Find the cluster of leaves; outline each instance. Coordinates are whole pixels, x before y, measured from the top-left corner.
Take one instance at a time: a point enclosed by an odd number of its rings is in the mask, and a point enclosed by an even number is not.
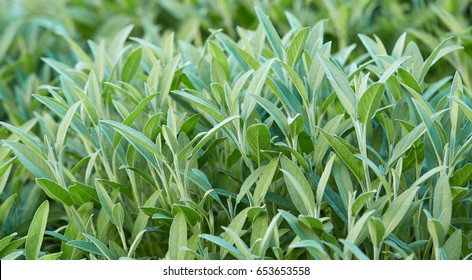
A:
[[[413,1],[414,11],[404,16],[397,1],[359,1],[358,5],[328,1],[288,1],[252,10],[253,0],[230,4],[226,1],[150,1],[149,7],[130,0],[104,6],[87,6],[78,1],[59,1],[52,12],[65,18],[47,17],[40,7],[10,3],[7,10],[29,14],[22,22],[6,24],[7,14],[3,15],[0,51],[1,128],[0,167],[0,259],[56,259],[378,259],[467,259],[472,257],[472,97],[470,89],[471,33],[467,20],[468,6],[450,1],[428,7],[426,15],[438,15],[441,21],[433,23],[429,16],[417,17],[426,10],[423,1]],[[191,19],[176,27],[176,32],[159,32],[153,5],[176,12],[169,16]],[[375,21],[373,32],[395,34],[416,16],[418,28],[425,25],[432,30],[415,28],[396,37],[393,42],[355,32]],[[377,10],[399,13],[396,28],[390,28]],[[244,10],[252,29],[234,28],[240,10]],[[308,13],[328,15],[333,21],[308,22]],[[205,39],[201,28],[221,26],[226,30],[210,29]],[[327,7],[317,13],[304,8],[311,5]],[[428,47],[421,47],[410,38],[420,38]],[[283,21],[283,8],[292,10]],[[372,17],[358,16],[369,10]],[[358,39],[362,46],[349,45]],[[79,38],[92,38],[83,44]]]

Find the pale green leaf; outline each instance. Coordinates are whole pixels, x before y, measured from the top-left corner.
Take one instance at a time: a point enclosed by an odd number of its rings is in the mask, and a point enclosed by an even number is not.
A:
[[[49,202],[46,200],[40,205],[35,214],[29,228],[26,239],[25,246],[25,255],[27,260],[35,260],[38,258],[42,243],[49,213]]]
[[[47,195],[51,198],[68,206],[71,206],[73,202],[71,197],[68,191],[53,181],[50,180],[45,178],[40,178],[36,179],[37,184],[41,187]]]
[[[387,235],[394,231],[395,229],[400,223],[409,209],[415,197],[419,187],[413,187],[408,189],[401,194],[394,200],[385,213],[382,217],[382,221],[385,226],[385,235]]]
[[[259,20],[263,27],[270,44],[278,57],[281,60],[283,60],[283,53],[284,55],[282,42],[276,30],[267,15],[264,14],[260,9],[256,7],[256,13],[259,19]]]
[[[187,246],[187,223],[185,218],[185,214],[183,212],[179,212],[173,219],[169,234],[169,258],[172,260],[180,260],[184,259],[185,251],[179,249]]]

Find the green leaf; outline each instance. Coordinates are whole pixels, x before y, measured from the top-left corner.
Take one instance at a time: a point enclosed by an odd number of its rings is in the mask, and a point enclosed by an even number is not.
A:
[[[369,233],[374,247],[375,246],[380,247],[385,235],[385,228],[383,223],[380,219],[373,217],[371,217],[368,222],[368,227]]]
[[[57,61],[53,59],[45,58],[40,59],[44,62],[60,75],[61,75],[61,77],[75,85],[81,84],[81,83],[86,81],[87,77],[85,73],[77,72],[79,71],[74,71],[67,65],[63,63]]]
[[[278,157],[271,160],[268,164],[260,167],[255,170],[246,178],[241,186],[238,196],[236,198],[236,203],[240,203],[243,198],[248,193],[250,188],[257,182],[256,187],[253,195],[255,204],[260,205],[264,200],[275,173],[277,170],[278,161]]]
[[[53,181],[50,180],[45,178],[40,178],[36,179],[36,181],[39,186],[40,186],[49,197],[64,204],[68,206],[70,206],[73,204],[72,199],[68,191]]]
[[[27,260],[35,260],[38,258],[41,247],[46,226],[49,213],[49,203],[46,199],[39,207],[35,213],[27,234],[25,246],[25,255]]]
[[[262,107],[269,113],[280,128],[287,139],[290,134],[290,129],[286,117],[280,109],[278,108],[271,102],[265,98],[256,95],[250,94],[250,96],[256,100],[259,104]]]
[[[2,122],[0,122],[0,124],[4,126],[20,139],[26,146],[39,155],[41,155],[42,154],[41,145],[38,141],[19,128],[16,127],[8,123]]]
[[[287,152],[288,152],[296,159],[303,169],[304,170],[308,170],[308,165],[307,161],[300,152],[299,152],[295,149],[289,146],[283,142],[275,142],[274,145],[278,151]]]
[[[465,155],[469,152],[470,148],[472,148],[472,137],[469,137],[461,146],[454,157],[452,164],[452,166],[455,166],[462,158]]]
[[[322,174],[317,187],[316,192],[317,213],[318,217],[320,216],[321,207],[322,203],[323,196],[330,176],[333,163],[336,158],[336,155],[332,154],[329,159],[325,166]]]
[[[255,205],[261,205],[265,198],[268,190],[273,181],[274,176],[277,170],[279,159],[278,157],[274,157],[265,167],[262,173],[262,174],[257,182],[253,195],[254,201],[255,201]]]
[[[191,104],[201,109],[205,114],[211,116],[215,121],[220,122],[224,120],[225,116],[223,112],[211,103],[193,94],[190,94],[184,91],[178,90],[176,90],[172,92],[184,98],[191,102]]]
[[[73,90],[81,101],[80,101],[84,106],[86,112],[94,127],[95,126],[96,126],[98,122],[99,118],[96,106],[90,98],[81,89],[73,87]]]
[[[60,257],[65,260],[79,258],[84,254],[76,248],[66,244],[71,240],[83,240],[86,238],[81,234],[85,232],[87,226],[91,227],[89,222],[86,227],[83,221],[91,222],[92,212],[95,205],[91,202],[84,202],[76,211],[74,207],[70,207],[71,218],[65,230],[64,235],[68,240],[64,240],[61,245],[61,250],[64,254]],[[47,234],[50,235],[50,233]]]
[[[308,27],[304,27],[297,32],[293,38],[287,50],[287,64],[288,64],[293,68],[297,63],[301,57],[302,53],[303,53],[310,28]]]
[[[258,168],[249,174],[250,175],[246,178],[241,186],[240,191],[236,199],[236,203],[240,203],[244,196],[248,193],[250,189],[262,174],[266,174],[265,173],[268,167],[265,165]]]
[[[254,73],[251,81],[246,91],[252,96],[262,96],[262,91],[263,87],[266,83],[267,78],[270,70],[275,59],[270,59],[258,68]],[[255,105],[254,99],[247,98],[247,104],[241,108],[242,113],[241,114],[244,119],[247,120],[252,112]]]
[[[234,56],[235,59],[238,63],[243,69],[247,69],[248,65],[253,68],[256,69],[259,65],[259,63],[246,52],[236,45],[231,38],[221,33],[217,33],[215,36],[217,40],[221,43],[228,52],[229,54]]]
[[[303,240],[295,243],[293,243],[288,247],[291,248],[301,248],[303,249],[310,248],[316,251],[317,253],[316,255],[312,255],[316,258],[318,258],[321,254],[323,260],[324,259],[330,259],[328,254],[326,252],[321,244],[312,240]]]
[[[265,32],[271,46],[280,60],[283,60],[284,56],[283,55],[283,47],[282,42],[276,30],[267,15],[264,14],[260,9],[256,7],[256,13],[259,20],[264,29]]]
[[[308,199],[309,195],[308,194],[294,176],[284,169],[279,169],[284,175],[285,181],[287,185],[288,190],[292,199],[292,201],[297,209],[301,214],[308,215],[313,215],[314,211],[313,209],[315,205]]]
[[[239,251],[243,253],[245,261],[246,260],[253,260],[254,258],[251,253],[248,247],[245,243],[240,237],[239,234],[230,228],[226,227],[222,227],[225,232],[225,236],[228,236],[228,239],[230,239],[232,244],[233,242],[239,250]]]
[[[444,228],[439,220],[433,218],[429,218],[427,222],[427,226],[432,239],[435,248],[439,248],[443,245],[445,238],[446,233],[444,232]],[[440,257],[436,256],[437,260]]]
[[[201,222],[202,218],[198,212],[190,206],[178,204],[174,204],[172,207],[172,213],[175,214],[180,213],[178,212],[183,212],[188,222],[191,226],[195,226],[198,222]]]
[[[220,204],[222,204],[222,202],[218,195],[214,190],[206,175],[200,170],[196,169],[192,169],[192,171],[189,175],[189,179],[201,189],[205,193],[209,193],[210,196],[216,201]]]
[[[344,246],[356,256],[358,260],[369,260],[369,258],[354,244],[346,240],[342,240],[341,238],[340,242],[344,244]]]
[[[230,73],[228,61],[223,51],[218,45],[211,41],[208,42],[209,49],[213,58],[216,59],[221,66],[224,72],[226,77],[230,77]]]
[[[363,233],[365,232],[367,228],[366,224],[367,222],[372,216],[372,215],[376,212],[372,210],[365,213],[358,220],[351,229],[350,229],[345,241],[346,241],[355,245],[362,243],[364,237]],[[345,244],[344,245],[344,254],[347,254],[350,248],[350,247]]]
[[[369,87],[359,100],[358,109],[359,120],[366,126],[370,121],[374,115],[379,106],[385,89],[385,84],[375,83]]]
[[[274,64],[275,59],[270,59],[259,67],[253,74],[252,80],[251,81],[247,89],[249,93],[256,95],[261,95],[262,87],[266,84],[266,80],[271,69],[273,62]]]
[[[91,70],[87,82],[85,86],[85,93],[92,105],[90,109],[89,113],[96,114],[98,118],[101,118],[103,114],[102,101],[102,91],[100,83],[102,81],[97,76],[93,70]],[[94,121],[94,124],[97,124],[98,120],[91,119]],[[84,101],[84,105],[87,106],[87,105]],[[95,116],[92,117],[95,118]]]
[[[290,213],[286,211],[282,210],[280,210],[281,215],[289,225],[293,232],[302,240],[312,240],[316,242],[321,243],[321,241],[316,233],[310,228],[309,228],[298,219]],[[316,255],[316,251],[312,253]],[[309,247],[308,251],[312,250]]]
[[[386,169],[389,169],[390,166],[395,163],[395,162],[399,157],[403,156],[406,152],[415,142],[417,140],[426,132],[426,127],[424,123],[421,123],[421,124],[417,126],[411,131],[406,135],[400,139],[393,149],[391,158],[388,161],[386,165]]]
[[[283,172],[285,181],[287,185],[287,189],[294,204],[297,209],[301,214],[308,215],[313,215],[315,208],[315,198],[313,192],[309,183],[306,178],[300,170],[300,168],[296,165],[289,159],[285,156],[282,156],[281,160],[282,172]]]
[[[83,251],[91,253],[99,256],[103,256],[102,252],[92,243],[90,242],[79,240],[73,240],[66,243],[68,245],[79,249]]]
[[[382,218],[382,222],[384,223],[385,227],[385,236],[386,236],[395,230],[395,229],[400,223],[407,212],[413,201],[419,188],[420,187],[414,187],[406,190],[394,200],[385,213]]]
[[[324,130],[319,128],[320,133],[322,134],[324,138],[328,141],[332,148],[336,151],[337,155],[341,158],[346,165],[353,173],[355,175],[359,182],[361,182],[364,175],[362,167],[362,162],[357,158],[354,155],[339,139],[333,136]]]
[[[121,75],[121,80],[125,82],[127,82],[131,81],[133,77],[136,73],[140,64],[141,59],[142,55],[142,48],[139,48],[135,50],[128,56],[126,61],[123,67]]]
[[[271,135],[268,128],[265,124],[259,123],[260,124],[255,124],[248,127],[245,134],[246,142],[250,148],[253,154],[257,155],[258,159],[262,150],[269,150],[271,147]]]
[[[357,98],[349,83],[345,74],[327,57],[319,54],[318,56],[325,72],[333,87],[340,102],[347,112],[353,119],[357,116],[355,110],[357,107]]]
[[[177,71],[176,70],[181,58],[181,55],[179,54],[170,61],[164,68],[161,75],[158,86],[158,91],[160,91],[163,97],[162,100],[163,103],[168,101],[165,97],[169,94],[174,78],[175,74]]]
[[[463,112],[467,117],[470,120],[468,121],[472,121],[472,109],[462,100],[454,96],[450,96],[449,98],[456,102],[459,106]]]
[[[351,207],[351,213],[352,217],[356,217],[359,213],[362,208],[374,195],[377,191],[374,190],[369,192],[364,192],[359,195],[355,200]]]
[[[197,154],[208,141],[221,129],[229,123],[238,118],[240,117],[238,116],[231,116],[222,121],[207,132],[202,134],[203,136],[201,140],[198,143],[192,150],[192,152],[189,161],[191,161]],[[179,154],[179,160],[183,158],[186,154],[186,146]],[[191,147],[192,142],[190,142],[189,147]]]
[[[104,256],[109,260],[117,260],[118,258],[108,247],[99,240],[93,236],[88,234],[84,234],[86,233],[82,234],[93,243],[98,249],[102,254]]]
[[[140,210],[136,218],[133,227],[131,237],[132,240],[136,240],[137,238],[138,233],[144,230],[145,230],[147,224],[149,220],[149,216],[142,210]],[[146,201],[142,207],[140,207],[141,209],[147,207],[154,207],[162,194],[162,191],[155,191]]]
[[[371,57],[374,59],[380,55],[385,55],[385,49],[383,48],[372,39],[369,37],[363,34],[359,34],[358,36],[361,41]],[[378,64],[381,62],[377,61]]]
[[[296,89],[289,90],[286,84],[283,83],[278,80],[274,80],[275,88],[277,89],[277,93],[283,104],[287,106],[292,112],[299,112],[304,114],[306,110],[302,105],[298,99],[299,95],[305,104],[309,103],[306,89],[303,81],[297,72],[285,63],[279,62],[285,69],[287,71],[292,82]]]
[[[235,257],[240,260],[244,260],[245,258],[244,254],[238,249],[236,248],[228,242],[220,237],[207,234],[201,234],[198,236],[213,243],[217,245],[226,250]]]
[[[89,68],[93,68],[93,63],[88,54],[80,47],[78,43],[76,43],[73,39],[66,36],[63,36],[64,40],[65,39],[69,46],[74,52],[78,59],[79,60],[85,63]]]
[[[392,56],[398,58],[403,54],[403,50],[405,45],[405,41],[407,34],[405,31],[397,40],[392,51]]]
[[[450,148],[451,158],[455,153],[455,143],[458,125],[459,125],[459,105],[455,102],[450,102],[450,120],[451,124],[450,143]],[[459,98],[457,99],[462,99],[463,91],[463,86],[461,77],[458,72],[456,72],[453,79],[449,96]]]
[[[21,21],[14,21],[11,23],[7,24],[3,26],[0,39],[1,44],[0,45],[0,62],[3,66],[5,56],[6,56],[7,52],[15,38],[17,32]]]
[[[448,260],[459,260],[462,252],[462,231],[458,228],[446,241],[443,246],[445,254]]]
[[[56,238],[62,241],[67,242],[71,241],[72,240],[68,237],[56,231],[52,231],[46,230],[45,233],[45,235],[48,235]]]
[[[409,57],[402,57],[398,59],[395,62],[390,65],[388,69],[385,70],[385,71],[380,78],[378,82],[384,84],[401,65],[404,62],[409,59],[411,58]]]
[[[295,136],[301,133],[304,129],[304,125],[303,118],[300,114],[296,114],[294,118],[289,117],[288,120],[287,119],[290,129],[291,135],[294,136]]]
[[[113,220],[118,230],[122,230],[124,222],[124,211],[123,206],[119,203],[117,203],[113,206],[112,211]]]
[[[400,83],[412,89],[416,92],[418,93],[422,93],[422,90],[416,79],[410,73],[405,70],[400,68],[399,70],[398,68],[398,76]]]
[[[451,177],[449,183],[453,186],[463,186],[467,184],[468,182],[472,181],[472,163],[468,163],[458,170],[454,172],[453,176]]]
[[[242,229],[248,217],[248,213],[255,208],[249,207],[247,207],[238,213],[227,227],[228,228],[235,232],[237,236],[242,235],[243,233],[243,229]],[[222,235],[223,240],[227,241],[230,245],[232,245],[239,241],[236,239],[234,234],[230,234],[229,232],[225,231]],[[226,252],[222,251],[221,254],[221,258],[224,259]]]
[[[438,131],[431,117],[419,102],[418,102],[414,99],[412,99],[413,103],[415,106],[422,120],[426,126],[427,133],[430,138],[437,156],[439,158],[442,156],[443,152],[443,147],[441,139]]]
[[[289,225],[293,232],[302,240],[310,240],[317,243],[321,244],[321,241],[314,231],[310,228],[309,228],[293,215],[286,211],[281,210],[280,213],[285,220]],[[307,250],[315,259],[322,259],[322,256],[319,255],[316,250],[311,247],[308,247]],[[320,254],[324,255],[327,253],[323,250]]]
[[[52,98],[39,95],[33,95],[36,99],[45,105],[49,108],[56,114],[62,118],[68,113],[69,107],[66,105]],[[71,124],[74,129],[82,136],[86,137],[86,139],[90,141],[96,148],[98,140],[90,133],[88,129],[84,124],[83,120],[81,120],[76,114],[72,119]],[[42,176],[37,176],[40,177]]]
[[[411,186],[414,187],[419,186],[428,179],[437,173],[446,169],[447,169],[447,166],[440,166],[433,168],[424,174],[414,182]]]
[[[353,193],[353,184],[348,168],[344,164],[338,156],[334,161],[332,169],[332,173],[340,196],[346,210],[349,206],[349,197],[350,193]]]
[[[177,140],[176,136],[167,125],[163,125],[162,128],[162,135],[164,139],[167,146],[168,146],[172,153],[174,155],[178,154],[178,153],[180,149],[179,144]]]
[[[142,100],[135,108],[126,118],[127,119],[123,120],[123,125],[129,126],[133,125],[132,124],[136,119],[139,115],[149,103],[151,101],[159,94],[151,94]],[[114,138],[114,146],[116,147],[118,143],[121,139],[120,135],[116,135]]]
[[[37,260],[56,260],[60,258],[63,253],[64,252],[56,252],[58,253],[53,253],[44,255]]]
[[[95,186],[100,203],[103,209],[112,223],[115,224],[114,218],[113,215],[113,210],[114,204],[112,200],[106,190],[102,185],[100,182],[96,181]]]
[[[86,233],[87,231],[84,221],[84,220],[89,217],[84,216],[86,215],[82,215],[73,207],[70,208],[71,214],[71,222],[73,222],[75,227],[78,229],[77,235],[79,235],[79,231],[81,233]],[[87,206],[82,206],[78,209],[82,208],[82,211],[86,211]],[[73,236],[74,238],[78,236]],[[83,204],[86,205],[88,204]]]
[[[71,197],[76,204],[76,202],[77,197],[80,201],[84,201],[89,202],[90,198],[98,202],[99,202],[99,197],[98,197],[96,189],[92,187],[78,182],[74,182],[74,184],[75,185],[69,186],[68,190],[71,196]]]
[[[63,147],[68,128],[71,123],[75,113],[79,106],[80,106],[81,102],[75,102],[77,103],[73,104],[67,112],[58,128],[56,136],[56,142],[55,146],[56,146],[58,151],[60,151]]]
[[[103,179],[96,179],[96,181],[100,182],[103,186],[107,185],[117,190],[119,190],[120,193],[124,195],[130,199],[133,199],[133,195],[131,190],[127,187],[119,183]],[[85,187],[81,189],[85,189],[88,191],[90,191],[90,189]],[[98,196],[94,196],[94,198],[98,198]]]
[[[0,250],[0,259],[6,258],[8,255],[14,252],[24,243],[27,237],[23,237],[16,240],[12,241],[7,245],[5,247],[1,252]],[[23,255],[23,250],[21,250],[20,251]]]
[[[51,179],[55,178],[54,174],[51,169],[49,165],[42,155],[38,154],[30,148],[22,144],[16,142],[4,141],[3,143],[7,145],[14,153],[25,167],[32,173],[37,177],[42,177]]]
[[[10,245],[10,241],[16,236],[17,236],[17,233],[15,233],[17,232],[13,233],[7,236],[3,237],[0,241],[0,253],[9,243]]]
[[[116,130],[119,133],[142,155],[151,163],[155,166],[158,167],[156,159],[157,158],[162,161],[166,161],[164,155],[160,152],[159,148],[148,138],[141,133],[132,128],[121,123],[109,120],[102,120],[99,122],[110,126]]]
[[[172,260],[180,260],[184,259],[185,251],[179,249],[187,246],[187,223],[185,218],[185,214],[183,212],[179,212],[174,218],[170,229],[169,236],[169,258]]]
[[[188,135],[189,136],[193,133],[200,119],[201,115],[199,114],[195,114],[191,116],[183,122],[180,128],[179,133],[184,133]]]
[[[450,37],[442,41],[433,51],[424,63],[421,69],[418,79],[419,82],[422,83],[427,73],[433,64],[437,62],[440,58],[446,55],[451,52],[462,49],[464,48],[461,46],[454,45],[450,46],[445,46],[446,42],[452,38]]]
[[[433,218],[438,219],[441,223],[443,227],[445,233],[447,233],[449,229],[451,223],[452,213],[452,196],[450,187],[449,182],[449,178],[444,171],[439,178],[434,189],[433,198]]]
[[[272,220],[267,228],[267,229],[261,242],[260,251],[260,255],[265,255],[267,249],[268,249],[270,241],[271,241],[273,236],[276,232],[278,224],[281,218],[282,214],[283,213],[279,212],[272,219]]]
[[[145,229],[137,233],[135,238],[133,242],[130,247],[127,257],[132,258],[137,248],[141,241],[144,234],[147,230]]]
[[[10,158],[12,159],[8,160],[2,164],[0,166],[0,195],[2,194],[9,180],[10,175],[12,170],[12,163],[14,162],[15,158]],[[2,149],[1,147],[0,150]]]
[[[3,202],[0,206],[0,229],[2,229],[4,224],[13,205],[16,199],[17,195],[18,194],[14,193],[4,201]]]
[[[365,156],[360,154],[356,154],[355,156],[360,159],[368,165],[374,172],[384,187],[387,193],[388,197],[391,197],[392,193],[391,186],[385,177],[382,173],[383,173],[378,166]]]
[[[1,260],[14,260],[23,255],[24,254],[23,250],[19,250],[15,251],[1,258]]]

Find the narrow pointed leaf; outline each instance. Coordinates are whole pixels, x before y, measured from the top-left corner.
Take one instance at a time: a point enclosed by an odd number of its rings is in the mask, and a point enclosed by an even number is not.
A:
[[[46,199],[40,206],[37,210],[30,225],[27,235],[25,245],[25,253],[26,259],[30,260],[34,260],[38,258],[42,243],[49,213],[49,203]]]

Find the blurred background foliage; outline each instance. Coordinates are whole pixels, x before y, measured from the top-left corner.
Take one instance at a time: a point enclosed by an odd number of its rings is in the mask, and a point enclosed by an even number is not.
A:
[[[444,66],[451,71],[458,69],[468,87],[472,86],[470,77],[472,53],[472,0],[443,0],[437,1],[418,0],[408,1],[387,0],[383,1],[365,0],[348,1],[344,0],[241,0],[237,1],[215,0],[126,0],[112,1],[90,0],[0,0],[0,37],[2,43],[0,47],[0,119],[18,125],[28,120],[36,107],[28,93],[37,90],[40,84],[45,84],[54,79],[54,73],[41,61],[41,57],[50,57],[68,64],[74,57],[64,37],[68,37],[79,43],[84,50],[90,50],[85,46],[89,40],[97,41],[111,36],[131,23],[135,26],[131,35],[153,42],[159,42],[167,33],[175,32],[177,39],[200,45],[211,34],[210,29],[220,28],[233,37],[238,37],[238,27],[255,29],[258,23],[254,7],[258,7],[269,16],[280,34],[285,34],[294,26],[309,26],[325,18],[326,41],[333,41],[333,50],[340,50],[352,44],[361,45],[357,34],[376,35],[387,48],[392,48],[396,38],[404,32],[419,41],[424,53],[429,52],[445,38],[452,36],[465,50],[455,53]]]

